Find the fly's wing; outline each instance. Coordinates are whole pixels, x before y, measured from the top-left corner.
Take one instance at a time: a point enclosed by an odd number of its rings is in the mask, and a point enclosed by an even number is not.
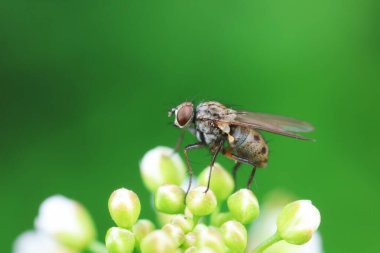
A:
[[[228,123],[231,125],[235,125],[253,128],[254,129],[261,130],[294,138],[299,139],[306,140],[314,140],[297,134],[295,133],[300,132],[310,132],[314,130],[314,127],[309,123],[286,117],[268,114],[251,112],[240,111],[236,111],[236,116],[234,119],[227,122],[222,119],[223,123]]]

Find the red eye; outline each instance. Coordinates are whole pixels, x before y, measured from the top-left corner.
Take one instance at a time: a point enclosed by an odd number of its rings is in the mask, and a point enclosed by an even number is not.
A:
[[[191,119],[193,115],[193,106],[191,105],[184,105],[178,110],[177,115],[177,121],[180,126],[185,126]]]

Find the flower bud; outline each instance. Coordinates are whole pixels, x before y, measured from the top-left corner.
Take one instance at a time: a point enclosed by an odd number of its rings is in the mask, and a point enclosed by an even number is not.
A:
[[[142,219],[143,220],[138,220],[136,224],[133,226],[132,231],[135,236],[136,242],[136,247],[139,248],[141,242],[144,237],[153,231],[154,231],[155,227],[153,223],[152,222],[148,220]]]
[[[220,202],[226,199],[233,192],[234,188],[234,181],[232,177],[220,164],[216,163],[215,163],[212,169],[212,172],[210,184],[210,189],[212,190],[216,197],[218,202]],[[199,185],[207,186],[209,177],[209,173],[210,167],[207,167],[206,169],[202,171],[198,178]]]
[[[245,189],[241,189],[230,196],[227,201],[228,207],[231,213],[236,220],[244,224],[247,224],[253,221],[259,214],[259,205],[257,199],[251,190]]]
[[[247,245],[247,232],[245,227],[240,223],[236,221],[228,221],[222,225],[220,229],[225,243],[233,252],[244,252]]]
[[[160,185],[166,184],[170,184],[181,185],[182,182],[185,176],[185,166],[179,155],[176,152],[175,154],[173,149],[166,147],[159,146],[147,152],[144,156],[140,164],[140,171],[142,175],[143,181],[145,185],[151,192],[155,192]]]
[[[20,235],[15,241],[13,248],[13,253],[79,253],[79,250],[75,250],[64,246],[57,241],[52,237],[42,232],[29,231]]]
[[[134,249],[135,245],[135,237],[133,233],[126,229],[115,227],[111,227],[107,232],[105,240],[106,245],[108,252],[109,253],[132,253]]]
[[[141,252],[146,253],[176,253],[177,251],[177,247],[175,242],[166,232],[159,230],[157,230],[147,235],[142,241],[140,246],[141,250]]]
[[[194,247],[196,243],[196,233],[194,232],[190,232],[185,235],[185,239],[182,247],[186,249],[189,248]]]
[[[162,227],[167,224],[171,222],[172,220],[176,215],[163,213],[159,212],[156,212],[157,217],[157,221],[159,222],[160,227]]]
[[[154,199],[156,209],[161,212],[169,214],[176,214],[183,213],[185,208],[184,200],[185,198],[185,193],[183,189],[176,185],[163,185],[158,188],[158,189],[155,194]]]
[[[194,227],[194,223],[193,219],[187,216],[181,215],[176,215],[171,221],[172,224],[175,225],[179,226],[184,232],[184,233],[188,233],[188,232],[192,231],[193,227]]]
[[[234,219],[231,213],[229,212],[223,212],[212,215],[211,220],[211,225],[218,227],[222,225],[224,223],[230,220],[232,220]]]
[[[281,211],[277,219],[277,231],[281,238],[287,242],[293,244],[301,245],[307,242],[311,239],[313,234],[318,228],[320,224],[320,214],[317,208],[313,206],[311,200],[300,200],[291,203],[285,206]]]
[[[193,246],[186,248],[187,249],[183,252],[186,253],[196,253],[197,252],[197,248],[194,246]]]
[[[110,197],[108,204],[109,211],[112,218],[118,227],[129,229],[135,224],[139,216],[141,208],[140,202],[138,196],[132,191],[128,190],[124,188],[122,188],[113,192]]]
[[[48,198],[40,205],[38,216],[35,221],[35,227],[40,231],[52,236],[63,244],[74,249],[82,250],[95,240],[96,234],[94,223],[86,209],[79,203],[63,196],[56,195]]]
[[[177,246],[178,246],[182,245],[185,239],[185,235],[184,232],[179,226],[171,224],[167,224],[161,229],[165,232],[175,241]]]
[[[187,201],[187,206],[192,214],[196,216],[205,216],[210,214],[215,211],[217,205],[217,201],[215,196],[212,190],[208,190],[205,194],[206,187],[202,186],[200,186],[191,190],[188,195],[187,198],[186,203]]]
[[[208,227],[198,226],[200,227],[196,227],[195,231],[197,240],[196,241],[196,246],[199,248],[207,247],[219,253],[223,253],[227,251],[227,249],[223,241],[223,238],[221,234],[216,228],[212,227]]]

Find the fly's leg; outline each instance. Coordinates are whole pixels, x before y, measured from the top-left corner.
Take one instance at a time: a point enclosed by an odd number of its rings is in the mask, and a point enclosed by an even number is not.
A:
[[[256,168],[257,170],[256,166],[253,166],[253,168],[250,175],[247,185],[247,189],[251,189],[251,185],[255,174],[256,172]]]
[[[223,146],[224,142],[224,140],[223,140],[217,145],[219,146],[217,146],[212,158],[209,168],[209,175],[208,180],[207,187],[205,191],[205,193],[207,193],[210,187],[210,183],[211,179],[212,169],[214,165],[216,159]]]
[[[236,161],[236,163],[234,167],[233,172],[234,180],[236,176],[236,173],[238,167],[239,167],[241,163],[244,163],[253,166],[253,168],[248,181],[247,186],[248,189],[251,189],[251,185],[256,171],[256,166],[253,161],[251,161],[245,158],[235,155],[231,153],[231,148],[225,148],[227,149],[223,149],[222,154],[231,159]],[[236,180],[235,181],[236,183]]]
[[[240,167],[242,163],[237,161],[235,161],[235,164],[232,170],[233,179],[235,184],[235,188],[236,186],[236,176],[238,168]]]
[[[194,149],[196,149],[201,148],[205,146],[205,144],[201,142],[202,143],[198,143],[187,145],[184,149],[184,155],[186,160],[189,176],[189,182],[187,190],[185,196],[185,204],[186,202],[186,198],[188,194],[191,187],[192,180],[192,176],[193,172],[191,167],[190,164],[190,160],[189,162],[187,151]]]
[[[187,129],[181,129],[180,135],[179,136],[173,153],[177,153],[179,150],[183,141],[186,130]]]

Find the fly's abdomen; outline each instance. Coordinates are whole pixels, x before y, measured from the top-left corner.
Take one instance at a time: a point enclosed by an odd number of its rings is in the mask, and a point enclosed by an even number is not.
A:
[[[258,132],[252,129],[238,126],[233,126],[230,133],[234,140],[230,143],[231,147],[235,150],[236,154],[241,157],[249,160],[255,163],[259,167],[265,167],[267,163],[268,159],[268,147],[263,138]]]

